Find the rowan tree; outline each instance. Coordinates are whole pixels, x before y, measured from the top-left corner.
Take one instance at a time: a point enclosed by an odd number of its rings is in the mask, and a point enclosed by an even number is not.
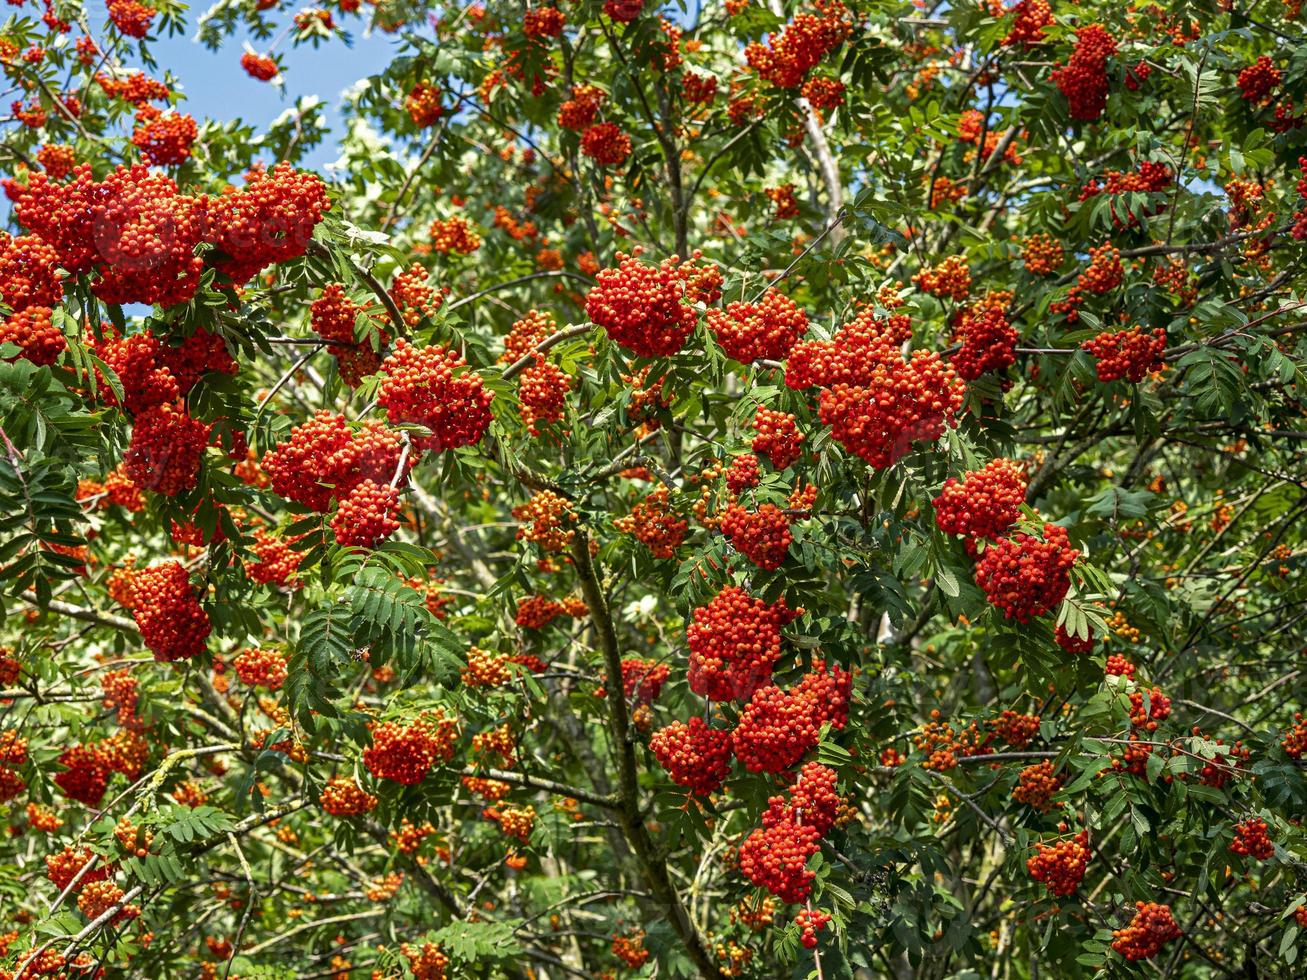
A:
[[[292,12],[272,0],[221,2],[202,14],[170,0],[11,0],[0,49],[11,104],[0,146],[8,230],[0,236],[0,817],[0,977],[779,977],[1294,976],[1307,912],[1307,723],[1301,715],[1307,647],[1307,395],[1307,42],[1299,3],[1107,3],[728,0],[685,7],[630,0],[453,5],[351,0]],[[157,40],[187,29],[229,61],[232,79],[293,80],[300,46],[347,58],[351,34],[383,32],[394,57],[348,91],[335,129],[318,99],[300,98],[269,126],[192,115]]]

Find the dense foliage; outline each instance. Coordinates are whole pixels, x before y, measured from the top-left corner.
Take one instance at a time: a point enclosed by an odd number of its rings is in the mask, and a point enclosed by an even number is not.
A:
[[[12,104],[0,146],[10,231],[0,236],[0,818],[0,977],[1030,977],[1294,977],[1307,920],[1307,723],[1296,713],[1307,690],[1307,426],[1303,425],[1307,347],[1307,28],[1296,2],[1098,3],[724,0],[686,10],[633,0],[449,5],[346,0],[293,13],[272,0],[224,0],[196,19],[174,0],[10,0],[0,57]],[[280,85],[296,44],[345,48],[350,30],[388,32],[394,60],[349,91],[344,133],[329,134],[322,100],[300,99],[269,128],[191,116],[153,39],[191,28],[240,72]],[[304,155],[338,138],[339,163],[315,174]]]

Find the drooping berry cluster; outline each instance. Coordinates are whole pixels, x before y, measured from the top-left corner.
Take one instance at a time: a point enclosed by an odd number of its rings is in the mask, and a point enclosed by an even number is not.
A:
[[[753,564],[763,570],[775,570],[783,563],[793,539],[788,518],[783,510],[771,503],[764,503],[751,512],[737,504],[730,505],[722,514],[719,527],[735,549]]]
[[[644,946],[645,933],[642,929],[632,933],[613,936],[611,948],[614,955],[632,970],[638,970],[643,967],[650,957],[650,953]]]
[[[261,55],[251,51],[246,51],[240,58],[241,67],[251,77],[259,81],[270,81],[279,75],[280,69],[274,58],[266,55]]]
[[[329,524],[338,543],[345,546],[371,548],[398,530],[399,492],[397,488],[365,478],[340,499],[337,511]]]
[[[758,42],[750,43],[745,50],[746,61],[760,76],[780,88],[797,88],[804,82],[811,70],[846,39],[851,29],[848,11],[838,0],[816,0],[816,13],[800,12],[777,34],[769,34],[766,46]]]
[[[666,559],[675,557],[676,551],[684,541],[689,527],[688,521],[678,516],[669,504],[669,492],[666,486],[660,484],[643,500],[635,504],[630,515],[614,520],[614,526],[623,533],[631,534],[646,547],[654,557]]]
[[[1045,523],[1042,538],[1022,532],[1002,540],[986,549],[976,567],[975,578],[991,603],[1003,611],[1005,617],[1024,624],[1050,610],[1063,600],[1070,586],[1069,572],[1081,552],[1070,547],[1066,528]]]
[[[391,423],[415,423],[431,430],[431,435],[414,437],[414,444],[420,448],[438,452],[475,444],[480,441],[491,421],[490,405],[494,394],[485,388],[479,375],[465,368],[462,359],[456,352],[437,346],[417,347],[400,338],[382,366],[383,380],[377,394],[377,403],[386,409]]]
[[[1020,0],[1011,10],[1013,17],[1011,29],[1001,43],[1006,46],[1021,45],[1027,47],[1042,43],[1045,39],[1044,28],[1052,25],[1055,20],[1048,0]]]
[[[255,539],[251,549],[255,556],[253,560],[245,560],[244,567],[246,572],[254,582],[292,588],[298,587],[299,583],[295,576],[304,553],[293,549],[293,541],[270,533],[260,527],[253,531]]]
[[[1259,861],[1265,861],[1274,856],[1275,847],[1268,834],[1268,825],[1263,819],[1253,817],[1237,823],[1234,829],[1234,838],[1230,845],[1230,849],[1233,853],[1250,857]]]
[[[516,533],[516,539],[534,542],[546,553],[563,552],[571,543],[575,536],[574,524],[577,515],[570,501],[550,490],[536,492],[527,502],[512,509],[512,517],[523,524]]]
[[[1087,831],[1081,831],[1072,839],[1059,841],[1051,846],[1040,842],[1036,843],[1036,853],[1027,860],[1027,868],[1031,878],[1044,884],[1052,895],[1060,897],[1069,896],[1077,890],[1085,874],[1090,856]]]
[[[519,401],[522,418],[532,436],[540,436],[540,425],[561,422],[566,412],[567,396],[572,384],[571,378],[557,365],[547,360],[544,355],[536,354],[532,364],[519,374]]]
[[[1156,955],[1166,943],[1180,937],[1182,933],[1174,919],[1169,905],[1142,901],[1136,903],[1136,913],[1127,926],[1113,932],[1114,940],[1111,948],[1130,961],[1149,959]]]
[[[11,343],[21,348],[19,356],[39,366],[54,364],[61,353],[67,349],[67,343],[63,334],[52,322],[53,311],[47,307],[33,306],[13,314],[0,323],[0,344]]]
[[[378,805],[378,798],[362,789],[352,777],[336,776],[328,780],[321,794],[320,801],[323,808],[328,814],[341,817],[361,815],[372,811]]]
[[[154,655],[156,660],[168,662],[190,658],[203,651],[211,626],[208,615],[201,606],[184,567],[178,561],[170,561],[133,572],[131,580],[132,613],[146,646]]]
[[[750,453],[735,457],[725,472],[724,477],[728,490],[732,494],[737,495],[760,484],[761,476],[758,457]]]
[[[143,40],[147,35],[156,11],[134,0],[106,0],[106,6],[111,22],[124,36]]]
[[[706,316],[707,323],[724,351],[730,358],[745,364],[758,360],[780,360],[786,357],[799,339],[808,329],[807,316],[792,300],[776,290],[769,288],[759,303],[732,302],[724,309],[710,309]]]
[[[842,729],[847,720],[851,683],[851,676],[836,665],[828,672],[824,663],[818,661],[796,686],[786,691],[770,683],[757,689],[743,710],[732,737],[735,754],[749,771],[779,773],[792,767],[817,744],[822,726],[828,722],[836,729]]]
[[[1267,55],[1262,55],[1252,64],[1242,69],[1238,74],[1237,83],[1241,91],[1242,99],[1256,105],[1263,103],[1281,80],[1283,74],[1274,67],[1272,59]]]
[[[62,283],[56,271],[60,262],[59,255],[53,247],[36,235],[11,236],[0,231],[0,301],[9,306],[12,312],[19,313],[33,307],[44,307],[48,317],[50,308],[57,306],[63,298]]]
[[[613,167],[622,163],[630,156],[632,149],[631,138],[615,122],[605,122],[589,125],[581,135],[581,154],[604,167]]]
[[[951,299],[957,302],[965,300],[970,295],[971,278],[969,266],[964,257],[955,255],[946,258],[936,266],[924,268],[912,277],[912,281],[924,291],[937,297]]]
[[[191,157],[191,147],[198,135],[198,126],[195,119],[188,114],[172,112],[166,114],[151,106],[141,106],[136,115],[137,125],[132,136],[132,143],[137,147],[146,163],[156,166],[178,166]]]
[[[1051,235],[1036,233],[1025,240],[1022,249],[1022,258],[1025,269],[1033,275],[1040,276],[1047,276],[1055,274],[1065,261],[1065,252],[1061,243]]]
[[[708,795],[717,791],[730,772],[733,751],[731,733],[724,729],[714,729],[698,715],[691,717],[688,722],[675,721],[653,733],[649,745],[655,757],[674,782],[689,789],[694,795]]]
[[[984,304],[960,312],[955,330],[955,339],[961,341],[961,348],[950,357],[951,364],[962,379],[972,381],[988,373],[998,373],[1016,362],[1017,329],[1009,322],[1006,310],[994,305]]]
[[[420,128],[426,128],[431,126],[443,115],[440,89],[427,82],[417,82],[410,90],[404,99],[404,106],[414,124]]]
[[[800,942],[806,949],[815,949],[818,944],[818,933],[824,930],[831,919],[831,915],[819,909],[811,910],[804,908],[795,915],[795,923],[800,929]]]
[[[137,486],[167,496],[173,496],[193,489],[196,485],[202,456],[208,443],[210,426],[190,417],[183,408],[163,404],[146,410],[137,416],[123,461],[126,476]]]
[[[1018,802],[1023,803],[1041,813],[1048,813],[1062,804],[1053,802],[1051,798],[1063,785],[1063,777],[1055,771],[1053,763],[1047,759],[1023,769],[1019,775],[1017,784],[1012,790],[1012,798]]]
[[[1066,65],[1052,72],[1051,77],[1068,101],[1071,119],[1083,121],[1095,121],[1104,111],[1109,88],[1107,61],[1117,50],[1117,42],[1101,24],[1089,24],[1076,31],[1076,45]]]
[[[356,430],[351,428],[343,416],[320,409],[314,416],[292,430],[290,437],[265,456],[263,463],[275,493],[320,513],[328,512],[334,499],[346,497],[351,490],[366,479],[387,486],[398,468],[402,453],[401,440],[397,434],[377,423],[369,423]]]
[[[796,419],[794,415],[759,406],[755,415],[753,426],[756,434],[751,443],[752,450],[767,457],[772,466],[779,470],[786,469],[800,458],[805,436],[798,431]]]
[[[1139,383],[1150,373],[1164,369],[1163,355],[1166,348],[1166,331],[1160,327],[1146,334],[1139,326],[1121,331],[1105,331],[1082,343],[1081,347],[1095,357],[1098,380],[1108,382],[1125,378],[1133,383]]]
[[[295,170],[283,161],[269,170],[257,166],[248,172],[243,186],[225,193],[210,203],[211,231],[209,238],[225,257],[216,264],[236,284],[243,284],[268,265],[283,263],[302,256],[306,251],[314,230],[330,207],[324,183],[314,174]]]
[[[965,388],[953,369],[935,352],[915,351],[905,362],[901,348],[911,335],[911,322],[906,316],[898,315],[882,320],[867,311],[845,326],[829,342],[809,341],[797,344],[787,361],[785,380],[788,387],[801,389],[820,384],[819,417],[842,447],[877,468],[887,468],[908,452],[914,442],[937,440],[962,406]]]
[[[617,253],[618,267],[601,270],[597,277],[597,283],[586,298],[586,312],[591,321],[602,327],[615,342],[641,357],[668,357],[681,349],[697,322],[697,313],[686,301],[686,285],[677,267],[679,263],[675,258],[665,260],[657,267],[640,262],[637,249],[633,254]]]
[[[621,662],[623,696],[629,701],[634,700],[644,704],[649,704],[658,698],[670,674],[670,666],[666,663],[634,657],[626,657]]]
[[[694,609],[686,634],[690,655],[687,678],[692,691],[710,700],[747,702],[758,688],[771,682],[772,673],[781,651],[781,629],[800,614],[800,610],[791,610],[782,599],[770,604],[750,595],[739,586],[727,586],[707,604]]]
[[[244,685],[263,687],[271,691],[280,690],[288,676],[287,660],[280,652],[266,648],[249,648],[237,655],[232,664],[239,679]]]
[[[1024,502],[1027,486],[1022,466],[1017,462],[1003,458],[996,458],[978,470],[965,473],[961,481],[951,477],[945,481],[941,493],[933,501],[936,523],[943,533],[996,540],[1015,524],[1020,514],[1020,506]]]
[[[438,762],[448,762],[453,756],[457,734],[457,721],[446,717],[439,708],[421,715],[408,724],[398,721],[375,723],[370,726],[372,744],[362,752],[363,764],[375,778],[388,780],[405,785],[414,785],[425,779],[433,765]]]
[[[605,93],[596,86],[587,84],[572,86],[571,97],[562,103],[556,120],[562,128],[578,132],[585,130],[591,125],[597,112],[605,97]]]
[[[788,805],[782,797],[773,797],[762,819],[762,826],[751,833],[739,848],[740,872],[754,884],[765,889],[787,904],[801,904],[807,900],[815,873],[807,868],[807,863],[820,848],[821,839],[833,822],[840,800],[834,789],[836,776],[833,771],[816,763],[810,763],[803,768]]]

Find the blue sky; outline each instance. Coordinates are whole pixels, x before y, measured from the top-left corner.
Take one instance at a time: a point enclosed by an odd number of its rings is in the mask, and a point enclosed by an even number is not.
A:
[[[238,118],[261,129],[305,95],[318,95],[324,100],[327,120],[334,130],[327,140],[309,153],[303,165],[316,168],[338,157],[335,140],[340,135],[339,94],[358,80],[383,69],[393,57],[397,39],[381,33],[364,37],[361,20],[350,17],[346,25],[353,37],[353,47],[346,47],[338,38],[316,48],[308,45],[293,47],[286,40],[278,48],[285,85],[280,87],[250,78],[240,66],[244,38],[237,34],[215,53],[194,40],[193,19],[189,34],[159,38],[150,45],[157,62],[171,70],[187,98],[181,108],[197,118],[225,122]],[[265,48],[252,41],[255,50],[264,54]],[[191,14],[198,16],[198,7]]]

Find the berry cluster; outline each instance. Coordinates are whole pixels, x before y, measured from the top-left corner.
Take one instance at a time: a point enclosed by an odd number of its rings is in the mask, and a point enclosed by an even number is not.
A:
[[[760,76],[779,88],[791,89],[801,86],[811,70],[848,37],[852,26],[846,8],[837,0],[816,0],[817,13],[799,12],[778,34],[769,34],[766,46],[756,41],[746,46],[745,55],[747,62]]]
[[[621,660],[622,684],[624,697],[629,701],[633,699],[645,704],[649,704],[658,698],[666,681],[670,674],[670,668],[667,664],[635,657],[628,657]]]
[[[352,387],[356,387],[363,377],[376,373],[381,363],[380,357],[368,344],[356,342],[356,319],[366,311],[347,297],[343,286],[335,283],[325,286],[320,297],[310,305],[310,324],[315,333],[328,342],[328,352],[337,359],[337,366],[343,380]],[[388,334],[381,330],[380,343],[384,345],[389,339]]]
[[[785,382],[791,389],[822,385],[818,416],[844,448],[879,469],[887,468],[908,452],[914,441],[936,441],[964,403],[964,387],[953,369],[934,352],[915,351],[905,363],[901,347],[911,336],[911,322],[900,314],[881,321],[867,311],[839,331],[829,342],[813,341],[798,343],[787,360]]]
[[[959,312],[954,338],[961,341],[961,347],[949,359],[959,377],[971,382],[985,374],[999,372],[1015,363],[1018,332],[1009,321],[1005,310],[995,305],[984,304]]]
[[[572,86],[571,97],[561,105],[557,118],[558,124],[565,129],[580,132],[590,127],[599,108],[605,97],[605,93],[595,85],[584,84]]]
[[[523,32],[528,38],[556,37],[561,34],[566,23],[566,18],[562,11],[555,7],[545,6],[529,8],[525,13],[523,19]]]
[[[196,485],[202,457],[209,440],[210,426],[191,418],[184,408],[163,404],[146,410],[137,416],[123,461],[125,475],[137,486],[167,496],[172,496],[192,490]]]
[[[829,914],[820,910],[802,909],[795,916],[795,923],[800,929],[800,942],[806,949],[814,949],[818,944],[817,932],[822,932],[831,919]]]
[[[597,284],[586,297],[586,312],[591,321],[604,328],[615,342],[641,357],[670,356],[680,350],[697,322],[697,313],[686,301],[686,287],[677,258],[666,259],[657,267],[639,262],[637,249],[633,254],[617,253],[618,267],[601,270],[597,277]]]
[[[450,964],[449,958],[436,943],[426,942],[420,948],[408,943],[401,944],[400,951],[408,961],[409,969],[415,980],[446,980],[448,968]]]
[[[577,516],[570,501],[549,490],[536,492],[527,502],[512,509],[511,513],[514,519],[522,523],[516,534],[517,540],[526,540],[536,544],[546,553],[559,553],[569,547],[575,536],[575,529],[569,526],[575,522]]]
[[[190,658],[203,651],[211,628],[209,617],[200,604],[184,567],[178,561],[170,561],[135,571],[131,578],[131,610],[145,644],[157,660],[168,662]]]
[[[782,599],[770,604],[751,596],[739,586],[727,586],[707,604],[694,609],[686,634],[689,649],[688,682],[692,691],[710,700],[747,702],[759,687],[771,683],[772,672],[781,652],[781,629],[800,614],[802,610],[791,610]]]
[[[417,447],[438,452],[475,444],[481,440],[491,421],[490,405],[494,394],[485,388],[479,375],[464,368],[462,358],[455,352],[438,346],[416,347],[401,338],[382,366],[383,379],[377,394],[378,404],[385,408],[390,421],[397,424],[410,423],[424,426],[432,434],[413,438]]]
[[[1101,24],[1090,24],[1079,29],[1076,34],[1077,41],[1072,54],[1066,65],[1052,72],[1051,77],[1068,101],[1071,119],[1083,121],[1093,121],[1100,117],[1105,109],[1109,86],[1106,61],[1117,52],[1117,42]]]
[[[288,675],[287,662],[284,656],[277,651],[266,648],[250,648],[243,651],[235,657],[232,664],[237,676],[242,683],[252,687],[259,686],[274,692],[280,690]]]
[[[1130,961],[1153,958],[1166,943],[1180,937],[1182,933],[1174,919],[1169,906],[1150,902],[1137,902],[1135,915],[1126,927],[1113,931],[1114,940],[1111,945],[1114,950]]]
[[[1024,240],[1022,250],[1022,258],[1025,269],[1033,275],[1040,276],[1047,276],[1055,274],[1065,261],[1065,252],[1061,243],[1051,235],[1036,233]]]
[[[417,128],[427,128],[433,125],[443,114],[440,89],[428,82],[420,81],[413,85],[404,99],[404,107]]]
[[[1250,818],[1236,824],[1234,838],[1230,845],[1230,849],[1233,853],[1250,857],[1259,861],[1265,861],[1274,856],[1274,845],[1268,835],[1268,824],[1260,818]]]
[[[1054,24],[1054,17],[1049,3],[1045,0],[1020,0],[1012,9],[1013,20],[1011,29],[1001,43],[1005,46],[1021,45],[1028,47],[1042,43],[1045,39],[1044,28]]]
[[[15,314],[0,322],[0,344],[11,343],[21,348],[19,356],[34,364],[43,366],[55,363],[61,353],[67,349],[67,343],[63,334],[52,322],[53,311],[49,307],[33,306]]]
[[[769,288],[759,303],[732,302],[724,309],[710,309],[706,316],[707,323],[727,356],[741,363],[748,364],[758,360],[779,360],[785,358],[808,327],[807,315],[790,299],[776,290]]]
[[[191,157],[191,147],[198,135],[198,126],[195,119],[188,114],[172,112],[165,114],[158,109],[150,106],[141,106],[136,115],[137,125],[132,136],[132,143],[137,147],[146,163],[156,166],[178,166]]]
[[[337,511],[329,524],[338,543],[345,546],[372,548],[398,530],[400,523],[397,517],[400,502],[398,488],[364,479],[340,499]]]
[[[151,23],[157,12],[134,0],[106,0],[106,7],[111,21],[117,30],[127,37],[143,39],[147,36]]]
[[[343,498],[365,479],[387,486],[398,468],[402,453],[401,437],[377,423],[369,423],[356,430],[351,428],[343,416],[320,409],[314,416],[291,431],[289,438],[264,457],[263,464],[275,493],[320,513],[328,512],[334,499]]]
[[[650,953],[644,946],[645,933],[642,929],[629,934],[613,936],[611,949],[614,955],[633,970],[637,970],[644,966],[649,959]]]
[[[443,255],[452,254],[470,254],[478,250],[482,244],[482,239],[467,219],[459,214],[446,219],[435,219],[429,227],[429,234],[432,240],[432,249]]]
[[[542,354],[536,354],[532,364],[520,373],[519,380],[519,402],[522,419],[532,437],[541,435],[540,425],[561,422],[566,412],[567,396],[571,386],[571,379],[561,368],[549,361]]]
[[[362,752],[362,763],[374,777],[406,785],[414,785],[422,781],[436,762],[448,762],[453,756],[457,731],[457,721],[445,717],[440,708],[423,714],[407,725],[398,721],[370,724],[372,744]]]
[[[747,490],[758,486],[761,479],[758,456],[751,454],[742,454],[734,459],[725,472],[724,477],[728,490],[732,494],[737,495]]]
[[[1052,895],[1060,897],[1069,896],[1077,890],[1084,876],[1091,853],[1088,844],[1088,832],[1082,831],[1072,839],[1060,841],[1050,846],[1040,842],[1036,844],[1036,853],[1027,860],[1027,868],[1031,878],[1044,884]]]
[[[1066,627],[1060,624],[1054,628],[1054,639],[1058,646],[1067,652],[1074,655],[1084,655],[1092,652],[1096,644],[1095,638],[1091,631],[1085,638],[1067,632]]]
[[[324,183],[314,174],[297,171],[283,161],[269,170],[258,166],[249,171],[241,188],[228,191],[210,203],[211,241],[225,257],[216,264],[235,284],[243,284],[268,265],[283,263],[302,256],[306,251],[314,230],[330,207]]]
[[[996,458],[978,470],[965,473],[961,481],[951,477],[945,481],[941,493],[933,501],[936,523],[943,533],[996,540],[1017,522],[1027,489],[1023,468],[1018,462],[1003,458]]]
[[[1129,693],[1129,713],[1132,726],[1137,729],[1152,732],[1157,730],[1159,722],[1168,718],[1171,712],[1171,700],[1156,686],[1147,691],[1137,690]]]
[[[255,582],[293,588],[298,587],[299,583],[295,576],[304,553],[292,548],[293,541],[270,533],[258,527],[254,531],[254,543],[250,548],[256,558],[244,562],[245,571]]]
[[[36,235],[12,236],[0,231],[0,301],[9,306],[12,312],[20,313],[33,307],[44,307],[48,318],[50,308],[58,305],[63,297],[62,283],[56,271],[60,260],[54,248]]]
[[[1023,803],[1040,813],[1048,813],[1063,804],[1053,802],[1051,798],[1061,787],[1064,781],[1063,777],[1055,771],[1053,763],[1048,759],[1022,769],[1018,777],[1018,781],[1012,792],[1012,798],[1018,802]]]
[[[795,415],[765,408],[760,406],[755,415],[753,426],[756,434],[751,443],[752,450],[767,457],[772,466],[778,470],[786,469],[800,458],[805,437],[798,430]]]
[[[837,666],[828,672],[824,663],[818,660],[797,685],[787,691],[771,684],[758,688],[742,711],[732,737],[735,754],[750,772],[782,772],[792,767],[817,744],[822,726],[829,722],[833,728],[842,729],[847,721],[851,684],[851,676]]]
[[[1160,327],[1146,334],[1139,326],[1121,331],[1105,331],[1082,343],[1081,347],[1095,357],[1098,380],[1108,382],[1124,378],[1133,383],[1140,383],[1148,374],[1165,368],[1163,358],[1167,339],[1165,330]]]
[[[958,302],[965,300],[970,294],[971,279],[970,270],[965,258],[956,255],[948,257],[936,266],[924,268],[912,277],[912,281],[924,291],[937,297],[951,299]]]
[[[276,77],[280,71],[278,64],[272,57],[247,51],[241,55],[240,64],[244,71],[251,77],[259,81],[270,81]]]
[[[807,900],[815,874],[806,867],[808,860],[819,850],[822,837],[833,825],[842,802],[835,789],[836,775],[833,770],[817,763],[808,763],[803,768],[791,791],[789,803],[783,797],[771,797],[760,828],[755,829],[741,845],[739,853],[740,869],[743,875],[756,885],[765,889],[787,904],[800,904]]]
[[[120,904],[125,893],[121,887],[107,880],[100,880],[84,885],[78,897],[77,908],[89,921],[95,921]],[[141,909],[133,904],[124,904],[112,918],[112,922],[116,924],[139,917]]]
[[[1268,55],[1262,55],[1252,64],[1242,69],[1238,74],[1237,83],[1241,91],[1242,99],[1254,104],[1260,104],[1265,101],[1272,91],[1281,81],[1282,73],[1274,67],[1272,60]]]
[[[1070,547],[1066,528],[1045,523],[1042,538],[1022,532],[1001,540],[985,550],[976,567],[975,581],[984,590],[990,603],[1001,609],[1007,619],[1014,619],[1023,624],[1049,611],[1062,601],[1070,586],[1069,571],[1081,553]]]
[[[771,571],[780,567],[793,540],[788,517],[782,509],[771,503],[764,503],[751,513],[737,504],[729,505],[721,516],[719,527],[735,549],[749,561],[760,569]]]
[[[708,723],[698,716],[692,716],[687,723],[675,721],[653,733],[649,743],[651,751],[673,781],[697,795],[705,796],[717,791],[730,772],[732,754],[732,737],[728,730],[711,728]]]
[[[614,122],[603,122],[588,126],[581,135],[581,154],[601,166],[610,167],[619,165],[630,156],[632,149],[631,138]]]
[[[666,559],[675,557],[676,551],[684,541],[689,526],[687,521],[679,517],[669,504],[669,492],[666,486],[660,484],[643,500],[635,504],[630,515],[614,520],[614,526],[623,533],[631,534],[647,548],[654,557]]]
[[[1124,272],[1120,259],[1120,251],[1108,243],[1089,250],[1091,260],[1087,267],[1081,272],[1077,280],[1077,289],[1081,291],[1101,295],[1111,291],[1123,282]]]

